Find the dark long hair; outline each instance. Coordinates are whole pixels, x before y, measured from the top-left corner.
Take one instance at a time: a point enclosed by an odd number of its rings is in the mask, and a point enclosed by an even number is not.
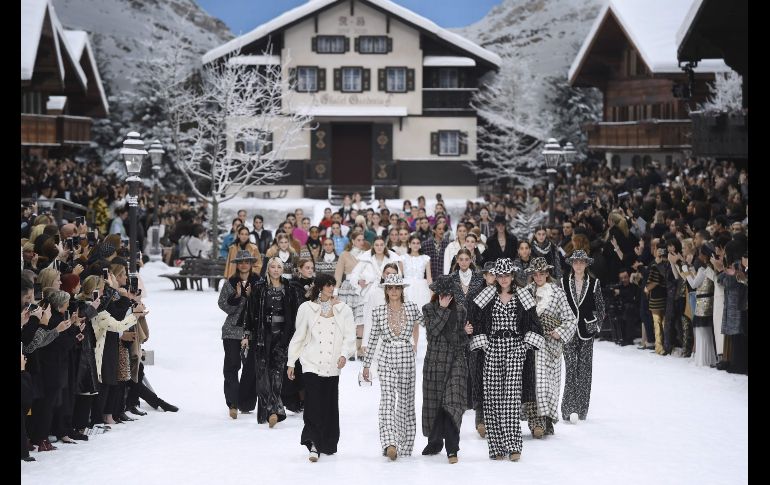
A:
[[[455,257],[455,263],[451,268],[450,272],[456,272],[459,268],[458,258],[460,254],[466,254],[471,259],[470,268],[475,271],[477,268],[473,261],[474,256],[467,248],[463,247],[459,249],[457,254]]]
[[[329,285],[334,286],[336,285],[336,279],[332,275],[321,273],[317,274],[313,281],[310,292],[310,296],[309,301],[315,301],[319,296],[321,291],[324,287]]]

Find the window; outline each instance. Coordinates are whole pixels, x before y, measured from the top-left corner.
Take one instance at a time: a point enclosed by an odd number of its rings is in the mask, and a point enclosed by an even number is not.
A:
[[[314,92],[318,91],[318,70],[314,67],[297,67],[297,79],[296,90],[299,92]]]
[[[439,74],[439,88],[458,88],[459,86],[457,69],[451,68],[446,69],[440,69]]]
[[[312,39],[313,47],[313,51],[319,53],[345,53],[348,49],[348,44],[346,36],[317,36]]]
[[[356,38],[355,42],[356,44],[356,51],[362,54],[384,54],[392,51],[392,39],[386,36],[361,36]]]
[[[242,139],[235,142],[235,152],[249,156],[254,156],[263,155],[271,150],[272,150],[272,133],[268,132],[261,132],[253,138],[247,139]]]
[[[342,67],[342,92],[362,92],[362,69],[359,67]]]
[[[406,77],[406,68],[400,67],[391,67],[386,69],[386,80],[387,78],[386,89],[387,92],[407,92]]]
[[[439,155],[460,155],[459,144],[459,132],[455,131],[439,131]]]

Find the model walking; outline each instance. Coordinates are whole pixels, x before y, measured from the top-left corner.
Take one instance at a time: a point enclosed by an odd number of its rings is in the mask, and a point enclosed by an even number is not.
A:
[[[423,368],[423,390],[422,427],[424,436],[428,437],[428,444],[421,454],[430,455],[439,453],[445,446],[449,463],[457,463],[459,447],[459,432],[466,407],[468,391],[467,387],[468,367],[466,358],[469,336],[473,328],[468,322],[466,308],[454,299],[453,294],[455,283],[452,276],[442,276],[438,277],[430,287],[434,294],[432,301],[422,308],[427,337],[427,351]]]
[[[311,289],[310,300],[300,305],[296,320],[296,329],[288,348],[287,368],[286,375],[291,380],[296,379],[295,368],[298,362],[302,364],[305,395],[303,419],[304,423],[300,443],[309,449],[309,461],[314,462],[319,459],[320,453],[329,454],[336,453],[340,435],[339,422],[338,389],[340,370],[346,365],[346,357],[355,351],[355,328],[351,308],[333,297],[336,282],[331,275],[323,274],[317,276]]]
[[[350,356],[352,360],[363,355],[362,347],[363,331],[363,300],[360,295],[360,289],[366,286],[366,281],[356,281],[352,280],[352,274],[359,262],[358,257],[362,254],[365,240],[363,233],[357,230],[352,230],[349,236],[349,242],[338,259],[334,276],[337,287],[335,295],[339,295],[339,299],[351,308],[356,324],[356,348],[355,355]]]
[[[254,350],[258,401],[257,410],[258,423],[268,422],[270,428],[287,417],[281,397],[284,369],[287,356],[287,349],[294,325],[297,306],[289,281],[282,276],[284,265],[278,257],[273,257],[268,261],[267,272],[268,280],[253,289],[251,297],[252,318],[245,322],[245,334],[241,344]]]
[[[387,303],[374,309],[372,330],[364,359],[363,379],[370,381],[370,368],[375,350],[380,339],[384,340],[377,363],[381,385],[381,396],[379,410],[379,420],[380,440],[383,454],[394,460],[399,456],[411,456],[416,430],[415,403],[415,354],[411,339],[415,324],[422,324],[422,313],[415,303],[404,301],[404,287],[408,285],[398,274],[388,276],[380,286],[385,289]]]
[[[475,414],[475,427],[481,438],[486,438],[486,426],[484,420],[484,412],[483,405],[484,401],[483,382],[483,374],[485,358],[486,353],[484,348],[479,347],[474,350],[469,352],[469,373],[471,384],[469,393],[471,397],[473,407]],[[470,316],[472,308],[470,304],[477,295],[487,287],[492,286],[494,287],[496,283],[496,277],[491,271],[496,263],[491,261],[484,264],[482,273],[484,285],[472,292],[469,291],[467,298],[468,304],[466,308]]]
[[[429,285],[432,281],[430,258],[422,253],[420,239],[416,236],[409,238],[409,253],[401,257],[404,271],[404,278],[408,284],[408,289],[406,289],[406,299],[414,303],[420,308],[430,301],[430,296]]]
[[[561,408],[562,418],[576,424],[578,419],[586,420],[591,394],[593,342],[594,337],[600,329],[605,313],[600,281],[586,272],[586,267],[594,262],[583,250],[577,250],[565,261],[573,267],[569,275],[564,275],[560,282],[570,308],[577,322],[577,330],[574,335],[563,347],[566,373],[565,385]]]
[[[484,348],[486,352],[483,376],[484,414],[490,458],[500,460],[507,458],[514,462],[520,459],[522,448],[522,440],[520,424],[522,402],[535,400],[535,382],[531,348],[542,348],[545,344],[540,325],[535,312],[535,300],[527,289],[517,289],[512,285],[514,269],[512,261],[508,258],[499,258],[490,272],[498,277],[495,286],[488,286],[473,299],[473,315],[471,319],[473,334],[471,349]]]

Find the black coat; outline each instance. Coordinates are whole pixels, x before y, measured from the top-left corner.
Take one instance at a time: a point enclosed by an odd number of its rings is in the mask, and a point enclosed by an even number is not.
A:
[[[79,333],[79,328],[73,325],[63,332],[52,342],[48,345],[39,349],[41,369],[43,378],[43,383],[46,394],[53,396],[60,390],[69,385],[70,358],[70,353],[76,342],[75,336]],[[60,313],[54,310],[49,321],[49,328],[53,329],[64,320],[64,316]]]
[[[525,310],[519,297],[515,294],[516,304],[516,316],[515,327],[519,335],[524,336],[529,330],[543,337],[543,330],[537,315],[535,305]],[[499,297],[495,297],[486,304],[484,308],[480,308],[475,304],[471,304],[471,314],[469,319],[473,327],[472,336],[481,335],[487,335],[491,333],[492,323],[492,310],[494,306],[494,301]],[[536,388],[535,355],[533,349],[527,349],[522,378],[522,395],[521,402],[536,402]]]
[[[495,231],[487,240],[487,247],[483,255],[484,259],[484,263],[492,261],[493,262],[500,258],[509,258],[512,260],[517,256],[518,242],[516,237],[512,234],[508,232],[505,233],[506,245],[504,252],[501,248]]]
[[[263,228],[262,233],[260,237],[258,237],[256,232],[252,231],[250,237],[253,243],[259,248],[260,254],[265,255],[268,249],[271,245],[273,241],[273,236],[271,232]],[[264,265],[266,267],[266,261]]]
[[[249,331],[255,343],[255,350],[258,354],[264,348],[270,333],[271,324],[267,306],[265,302],[269,283],[266,281],[259,284],[252,289],[250,301],[247,305],[247,313],[244,322],[245,331]],[[290,281],[281,276],[282,283],[285,291],[284,296],[284,327],[280,334],[280,345],[288,349],[288,344],[295,331],[295,323],[298,306],[295,290],[292,289]]]

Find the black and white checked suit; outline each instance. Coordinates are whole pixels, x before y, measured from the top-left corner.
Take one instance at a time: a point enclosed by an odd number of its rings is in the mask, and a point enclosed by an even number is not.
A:
[[[484,399],[483,406],[490,458],[518,453],[522,451],[522,440],[520,423],[521,415],[522,383],[526,354],[528,346],[539,347],[544,344],[543,337],[530,330],[522,335],[516,327],[517,311],[527,311],[536,305],[531,293],[518,289],[508,303],[503,304],[494,286],[489,286],[480,292],[473,301],[476,306],[482,309],[492,304],[490,322],[471,322],[485,327],[485,334],[475,335],[470,344],[476,348],[486,346],[486,357],[484,365],[483,378]]]
[[[535,402],[524,403],[524,413],[527,419],[530,430],[540,426],[550,434],[554,433],[551,425],[559,420],[558,409],[560,394],[561,370],[561,361],[564,342],[569,342],[576,330],[576,319],[570,308],[564,291],[556,283],[545,283],[550,291],[550,296],[547,301],[543,301],[544,308],[537,310],[539,320],[543,327],[545,343],[540,349],[535,351],[536,391],[537,398]],[[521,290],[533,295],[537,302],[541,295],[535,293],[536,285],[532,283]],[[561,339],[555,339],[549,335],[550,331],[556,331]]]
[[[379,410],[379,427],[382,452],[389,446],[395,446],[399,456],[411,456],[416,432],[415,395],[416,369],[414,353],[411,341],[414,325],[423,323],[423,313],[414,302],[404,302],[403,307],[405,312],[406,324],[399,336],[394,335],[389,326],[387,304],[378,306],[373,311],[373,321],[366,353],[363,360],[365,369],[370,367],[379,339],[383,340],[377,356],[377,364],[381,395]]]

